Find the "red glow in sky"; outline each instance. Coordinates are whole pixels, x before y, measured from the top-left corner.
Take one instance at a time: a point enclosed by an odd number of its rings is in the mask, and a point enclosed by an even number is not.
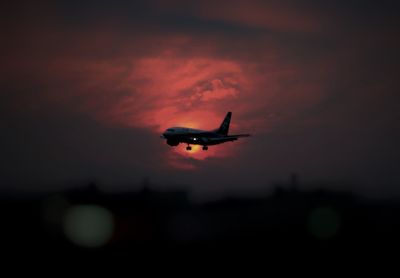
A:
[[[387,177],[388,184],[398,184],[397,158],[398,92],[399,37],[398,32],[398,5],[396,1],[369,1],[361,8],[352,1],[247,0],[215,1],[152,0],[144,1],[43,1],[39,3],[23,0],[6,3],[2,19],[4,32],[1,54],[0,81],[2,99],[0,103],[3,125],[4,166],[13,184],[59,179],[102,177],[112,183],[124,175],[126,182],[147,175],[178,182],[186,175],[185,183],[196,181],[204,188],[209,181],[203,171],[213,172],[213,183],[230,187],[248,185],[251,176],[253,185],[281,178],[293,170],[310,177],[360,178],[370,182],[375,178]],[[210,147],[207,153],[195,147],[187,153],[184,144],[173,149],[158,137],[169,126],[184,126],[206,130],[218,127],[227,111],[233,111],[230,133],[251,133],[253,137]]]
[[[132,61],[130,68],[123,79],[119,83],[112,81],[116,86],[126,91],[103,111],[98,111],[98,117],[111,124],[116,124],[149,129],[160,135],[167,128],[173,126],[181,126],[202,129],[213,129],[218,127],[222,121],[227,111],[234,110],[232,128],[238,131],[241,121],[235,112],[243,112],[245,108],[244,95],[249,92],[250,80],[238,62],[213,58],[200,57],[196,58],[182,57],[169,51],[156,57],[147,57]],[[187,152],[181,144],[179,147],[171,151],[180,155],[184,158],[190,157],[201,161],[209,157],[221,157],[226,156],[233,150],[222,145],[210,147],[209,151],[203,151],[196,146],[191,152]],[[108,71],[111,77],[118,75],[118,69],[110,67]],[[98,105],[97,100],[91,99],[90,106],[94,101],[94,107]]]
[[[107,23],[97,22],[61,33],[55,24],[45,24],[47,20],[53,22],[53,18],[42,17],[44,21],[19,27],[21,38],[29,42],[28,51],[22,41],[15,45],[17,55],[4,58],[8,75],[15,73],[17,80],[21,75],[44,83],[35,85],[46,88],[38,95],[25,95],[26,103],[44,103],[43,108],[53,106],[70,107],[95,119],[104,125],[145,129],[158,136],[167,128],[173,126],[184,126],[208,130],[218,127],[227,111],[233,111],[231,133],[267,134],[277,128],[281,128],[298,122],[299,115],[309,112],[330,99],[330,86],[336,82],[331,78],[343,70],[341,60],[349,67],[358,63],[355,59],[359,50],[351,39],[344,40],[348,44],[326,52],[322,43],[320,53],[312,51],[319,48],[313,36],[319,37],[322,24],[329,27],[323,14],[313,13],[307,9],[273,1],[266,3],[262,1],[233,1],[228,8],[210,1],[187,5],[182,1],[173,1],[166,6],[156,1],[153,8],[167,14],[172,9],[172,15],[183,14],[204,22],[210,21],[216,25],[207,32],[173,31],[164,33],[160,25],[156,28],[150,24],[143,31],[139,28],[126,32],[114,17]],[[177,157],[185,169],[194,167],[185,165],[194,159],[200,161],[215,157],[225,157],[237,154],[240,142],[212,146],[207,152],[194,150],[188,154],[182,145],[175,149],[165,145],[168,155]],[[301,122],[305,126],[321,121],[317,116]],[[218,25],[218,21],[233,25],[229,28],[241,26],[233,36],[227,25]],[[367,38],[364,45],[375,48]],[[321,41],[329,45],[323,36]],[[273,36],[271,30],[280,34]]]
[[[173,126],[183,126],[207,130],[217,128],[220,124],[227,111],[233,111],[230,133],[266,133],[301,111],[317,104],[324,98],[324,92],[321,88],[321,79],[325,77],[312,68],[321,66],[311,64],[307,67],[288,61],[272,40],[256,53],[256,59],[226,55],[220,50],[222,46],[228,49],[232,48],[225,41],[214,38],[207,40],[180,35],[143,37],[141,42],[124,38],[116,32],[86,35],[79,33],[72,38],[65,37],[66,43],[61,48],[62,56],[43,54],[46,59],[39,59],[44,72],[32,71],[34,74],[43,75],[52,82],[65,84],[43,97],[52,103],[68,104],[106,125],[147,129],[158,136],[167,128]],[[210,157],[225,157],[233,155],[238,152],[240,142],[233,142],[210,147],[207,152],[199,151],[186,152],[182,145],[173,150],[165,144],[169,156],[177,155],[179,168],[192,169],[191,159],[204,160]],[[120,45],[124,47],[119,52],[110,54],[103,59],[88,57],[81,57],[75,53],[89,47],[92,35],[97,42],[110,48]],[[51,31],[42,40],[54,36]],[[146,53],[137,53],[149,48]],[[74,43],[77,36],[79,44]],[[42,51],[40,44],[36,47]]]

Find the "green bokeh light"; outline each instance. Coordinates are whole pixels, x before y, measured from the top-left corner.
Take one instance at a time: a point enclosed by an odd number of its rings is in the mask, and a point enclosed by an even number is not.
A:
[[[328,239],[334,237],[338,233],[340,226],[340,217],[338,213],[333,209],[329,207],[322,207],[318,208],[311,212],[308,219],[308,228],[310,233],[316,237],[320,239]]]
[[[69,209],[64,218],[64,230],[65,234],[70,241],[81,247],[100,247],[105,245],[110,239],[113,233],[114,227],[113,215],[106,209],[100,206],[94,205],[77,205]]]

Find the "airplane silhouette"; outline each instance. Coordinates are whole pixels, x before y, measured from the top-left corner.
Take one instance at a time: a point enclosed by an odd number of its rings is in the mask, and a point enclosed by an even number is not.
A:
[[[242,137],[249,137],[251,134],[246,134],[228,135],[228,133],[232,112],[228,112],[220,126],[220,127],[214,130],[208,131],[201,130],[184,127],[172,127],[165,130],[161,137],[162,138],[166,139],[166,143],[171,146],[176,146],[180,143],[185,143],[189,145],[185,149],[191,151],[191,145],[203,145],[202,150],[208,150],[208,145],[215,145],[231,141],[235,141]]]

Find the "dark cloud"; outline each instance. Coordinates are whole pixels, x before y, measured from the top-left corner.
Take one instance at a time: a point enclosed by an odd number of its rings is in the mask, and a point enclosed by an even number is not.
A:
[[[48,189],[66,182],[79,182],[97,180],[105,182],[111,186],[137,182],[150,174],[151,169],[146,166],[154,164],[159,158],[152,153],[162,153],[163,149],[158,143],[159,138],[155,138],[144,130],[106,127],[82,115],[55,111],[51,110],[34,114],[27,118],[7,120],[3,128],[1,143],[3,152],[2,159],[2,168],[7,170],[2,175],[4,184],[27,190],[31,186],[42,184]],[[154,150],[148,153],[149,148]]]

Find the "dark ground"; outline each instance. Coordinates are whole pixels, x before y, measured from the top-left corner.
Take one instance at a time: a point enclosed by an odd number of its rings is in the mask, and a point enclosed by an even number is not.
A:
[[[181,250],[190,251],[197,250],[230,251],[241,250],[272,253],[310,252],[347,255],[366,251],[391,249],[396,250],[399,245],[400,227],[400,204],[395,201],[365,199],[348,192],[320,190],[303,191],[296,185],[285,184],[277,185],[272,195],[255,198],[229,198],[206,203],[196,204],[189,202],[186,192],[157,192],[145,187],[138,192],[111,194],[102,193],[93,183],[85,187],[55,194],[43,194],[39,196],[3,196],[0,201],[1,221],[1,249],[18,252],[39,250],[48,254],[59,253],[103,253],[125,251],[134,255],[143,252]],[[104,242],[96,247],[87,247],[87,242],[73,243],[66,229],[66,217],[71,210],[82,205],[94,205],[111,213],[113,221],[112,233]],[[93,229],[92,237],[105,228],[92,220],[90,215],[84,218],[84,229]]]

